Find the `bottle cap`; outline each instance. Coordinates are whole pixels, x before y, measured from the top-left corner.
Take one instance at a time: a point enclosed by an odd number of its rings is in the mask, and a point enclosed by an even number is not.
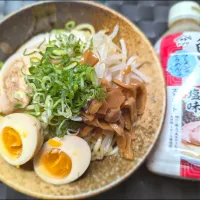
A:
[[[200,6],[197,2],[191,1],[182,1],[177,3],[172,6],[169,12],[168,23],[169,26],[176,21],[183,19],[191,19],[196,20],[199,24],[200,22]]]

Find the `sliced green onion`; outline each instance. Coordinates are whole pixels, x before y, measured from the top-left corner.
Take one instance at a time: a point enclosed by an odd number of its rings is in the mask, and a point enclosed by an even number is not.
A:
[[[63,131],[61,131],[62,128],[67,120],[66,119],[62,121],[58,127],[57,132],[56,130],[56,134],[58,137],[62,137],[63,135]]]
[[[56,49],[55,51],[54,49],[52,53],[55,55],[59,56],[66,55],[68,53],[64,50],[62,50]]]
[[[45,40],[45,37],[44,39],[41,43],[37,48],[40,49],[40,47],[44,44]]]
[[[41,87],[43,90],[49,90],[51,86],[52,82],[51,78],[49,76],[45,76],[42,78]]]
[[[0,68],[1,70],[4,64],[4,62],[0,61]]]
[[[20,108],[24,105],[17,103],[19,104],[15,104],[14,107],[15,108]]]
[[[76,21],[70,20],[72,21],[68,21],[65,25],[65,29],[68,31],[70,31],[75,28],[76,23],[74,22]]]
[[[25,53],[28,51],[27,50],[26,48],[23,53],[24,56],[28,56],[33,54],[37,52],[36,50],[29,53]]]
[[[68,66],[63,68],[63,70],[66,70],[64,71],[71,69],[72,69],[77,66],[77,63],[75,62],[73,63]]]
[[[37,66],[40,62],[40,59],[36,57],[31,57],[30,60],[31,64],[34,65],[36,64]]]

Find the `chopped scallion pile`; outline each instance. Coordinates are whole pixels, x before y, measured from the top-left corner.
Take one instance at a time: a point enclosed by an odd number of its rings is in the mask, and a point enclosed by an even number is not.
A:
[[[49,129],[49,137],[56,136],[62,137],[63,136],[72,130],[72,132],[78,129],[80,125],[80,122],[76,122],[75,119],[80,116],[81,110],[85,107],[89,100],[95,99],[102,100],[105,98],[106,94],[104,90],[98,85],[95,70],[94,68],[87,64],[81,64],[80,61],[84,51],[86,44],[72,34],[56,33],[56,40],[50,40],[46,48],[46,52],[39,51],[41,58],[33,56],[30,58],[31,66],[29,69],[30,74],[25,76],[26,83],[27,83],[33,91],[27,94],[31,97],[31,102],[26,109],[26,112],[39,118]],[[67,30],[74,27],[74,23],[70,22],[66,26]]]

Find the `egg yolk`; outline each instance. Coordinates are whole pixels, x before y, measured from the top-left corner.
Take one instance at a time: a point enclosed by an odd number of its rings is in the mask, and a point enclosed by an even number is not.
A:
[[[21,155],[22,151],[22,141],[19,133],[14,129],[10,127],[5,127],[2,132],[2,139],[6,149],[10,155],[17,157],[19,157]]]
[[[63,178],[67,176],[68,176],[71,171],[72,167],[72,163],[71,159],[67,154],[63,152],[59,149],[52,149],[52,150],[46,153],[45,154],[43,157],[43,163],[45,167],[51,175],[52,175],[58,178]]]
[[[62,146],[62,143],[54,139],[50,139],[49,138],[48,143],[51,147],[57,147]]]

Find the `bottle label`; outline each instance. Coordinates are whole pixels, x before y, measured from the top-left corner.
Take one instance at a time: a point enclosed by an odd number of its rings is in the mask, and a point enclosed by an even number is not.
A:
[[[200,178],[200,34],[196,32],[185,32],[183,33],[178,33],[167,36],[162,39],[160,47],[160,56],[166,80],[167,88],[167,111],[166,118],[159,144],[159,148],[165,155],[163,158],[167,155],[176,166],[178,166],[178,170],[176,175],[187,178]]]

